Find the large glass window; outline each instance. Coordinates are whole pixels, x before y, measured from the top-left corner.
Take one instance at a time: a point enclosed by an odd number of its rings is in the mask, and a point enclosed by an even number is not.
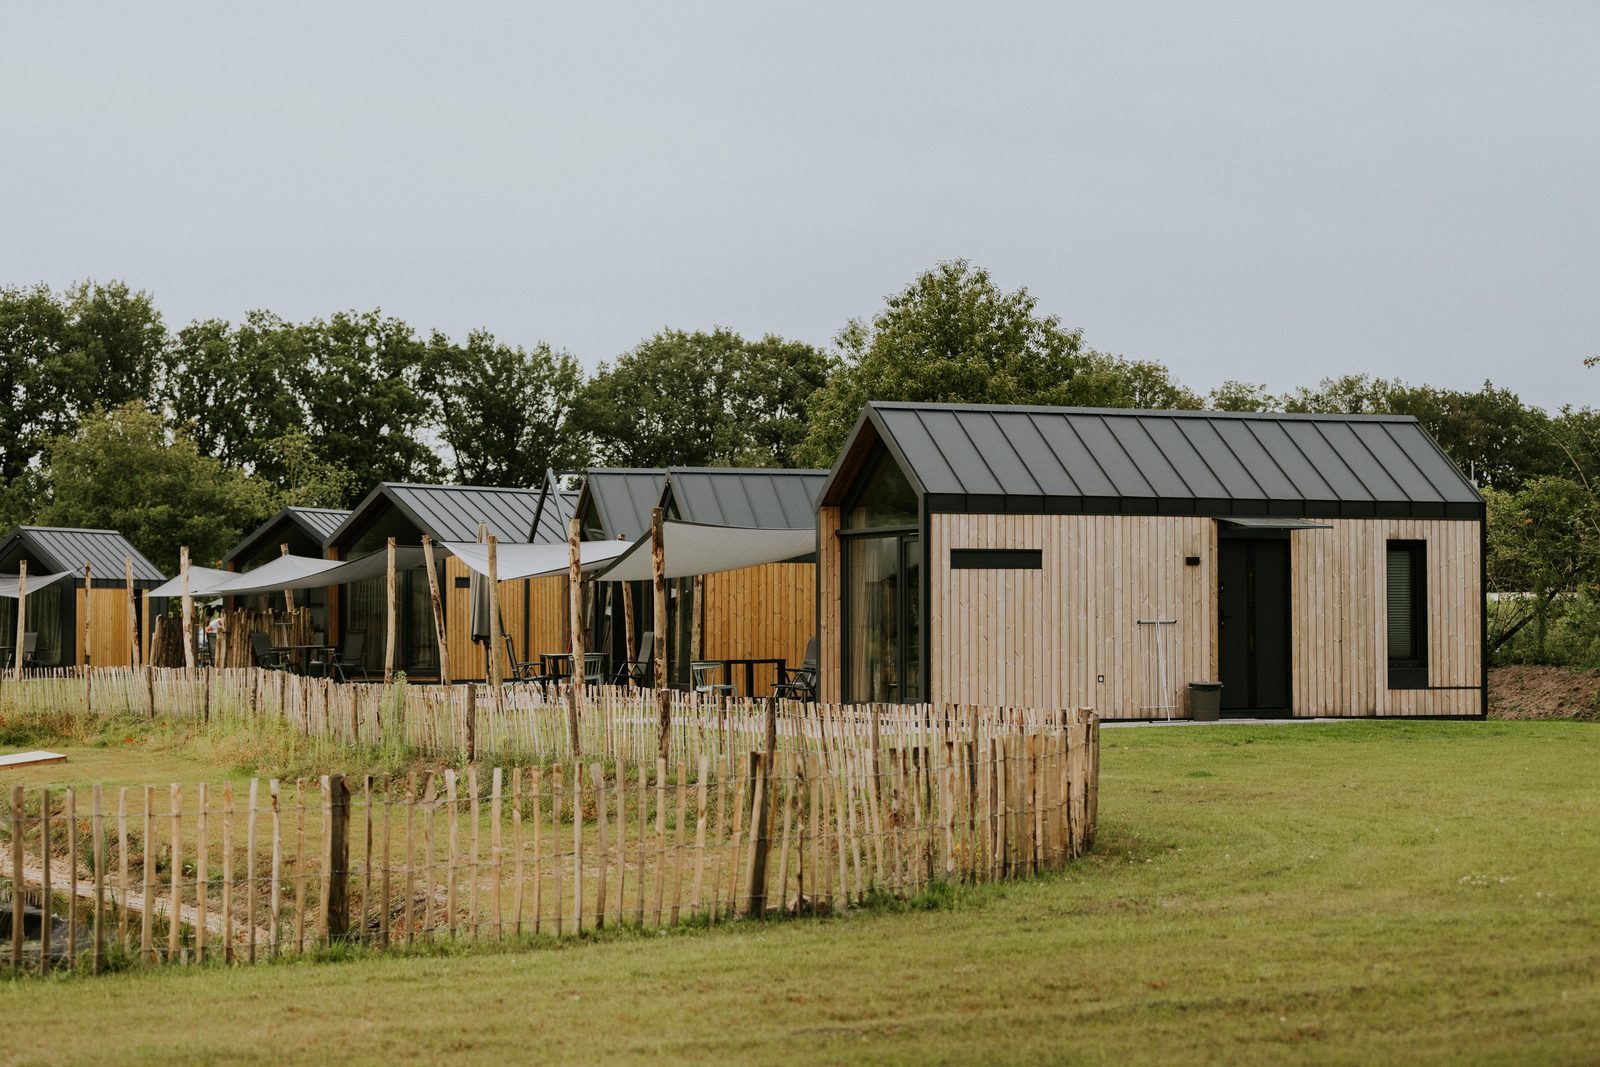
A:
[[[921,698],[921,648],[920,601],[922,567],[918,500],[915,492],[893,459],[884,451],[871,461],[854,499],[845,510],[845,533],[841,535],[844,591],[844,699],[855,702],[913,702]]]
[[[1426,544],[1421,541],[1389,541],[1387,545],[1386,604],[1389,689],[1427,687],[1426,592]]]

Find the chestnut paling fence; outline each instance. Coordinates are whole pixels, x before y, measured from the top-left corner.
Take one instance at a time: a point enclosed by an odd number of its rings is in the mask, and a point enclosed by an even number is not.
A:
[[[936,883],[1010,879],[1060,867],[1091,846],[1096,816],[1099,724],[1092,711],[697,701],[632,689],[593,689],[583,696],[516,686],[493,699],[486,689],[346,686],[254,671],[215,671],[210,678],[145,670],[97,679],[96,713],[280,720],[301,731],[364,744],[402,739],[426,755],[479,761],[400,777],[235,781],[187,786],[12,790],[0,846],[0,892],[8,891],[9,961],[12,968],[101,967],[111,958],[177,962],[259,960],[345,940],[389,945],[445,938],[489,939],[571,935],[619,924],[656,927],[778,914],[820,914],[881,894],[912,895]],[[0,701],[13,704],[29,685],[30,707],[84,712],[83,677],[8,680]]]

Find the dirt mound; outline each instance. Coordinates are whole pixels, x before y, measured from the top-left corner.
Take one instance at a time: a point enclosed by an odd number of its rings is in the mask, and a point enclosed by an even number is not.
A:
[[[1550,666],[1514,665],[1491,669],[1489,676],[1489,719],[1542,719],[1557,718],[1600,721],[1600,671],[1582,671]]]

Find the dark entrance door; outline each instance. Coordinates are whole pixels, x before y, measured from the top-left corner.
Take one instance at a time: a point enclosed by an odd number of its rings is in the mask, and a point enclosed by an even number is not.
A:
[[[1287,714],[1290,709],[1290,623],[1289,540],[1282,536],[1223,538],[1219,541],[1219,666],[1222,684],[1221,709],[1226,712]]]

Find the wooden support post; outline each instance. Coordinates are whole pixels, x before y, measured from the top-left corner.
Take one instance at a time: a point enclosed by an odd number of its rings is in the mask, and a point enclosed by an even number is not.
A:
[[[386,686],[390,683],[393,675],[395,658],[396,622],[396,545],[395,538],[389,537],[386,544],[387,561],[386,572],[386,628],[384,682]]]
[[[438,651],[440,684],[446,686],[451,684],[445,617],[440,592],[431,537],[423,534],[421,540],[428,583]]]
[[[127,619],[129,628],[130,648],[130,666],[137,668],[141,661],[141,651],[140,628],[138,624],[137,597],[134,581],[132,556],[124,556],[124,574],[127,597]]]
[[[85,690],[86,712],[92,716],[93,710],[92,695],[92,654],[93,620],[94,614],[92,598],[92,564],[86,560],[83,567],[84,585],[84,613],[82,635],[82,661]]]
[[[190,590],[189,569],[189,550],[187,545],[180,547],[181,610],[181,636],[184,652],[184,667],[191,672],[195,666],[195,651],[193,639],[193,602]]]
[[[492,534],[487,537],[487,586],[489,621],[488,673],[487,680],[493,688],[495,704],[499,706],[501,699],[500,687],[503,681],[502,648],[499,603],[497,553],[497,538]]]
[[[14,677],[20,681],[23,675],[23,668],[25,660],[26,598],[27,560],[20,560],[18,564],[17,618],[15,641],[13,649],[14,663]],[[15,929],[20,933],[22,926],[18,918]]]
[[[651,510],[651,550],[653,593],[653,620],[655,655],[654,683],[658,722],[658,758],[665,760],[670,757],[671,711],[667,673],[665,549],[664,540],[664,509],[657,507]]]
[[[624,651],[626,659],[631,660],[637,656],[638,648],[634,603],[634,582],[629,582],[622,583],[624,610],[625,634],[626,647]]]
[[[293,596],[292,591],[288,589],[283,589],[284,603],[284,609],[286,613],[292,615],[294,609]],[[280,556],[288,556],[290,553],[290,547],[288,543],[280,543]]]
[[[346,940],[349,934],[348,880],[349,876],[349,814],[350,790],[345,776],[336,774],[329,777],[329,803],[331,815],[327,849],[329,882],[324,906],[328,943]]]
[[[11,828],[12,920],[11,966],[13,974],[20,973],[23,956],[25,921],[24,909],[26,894],[20,889],[24,884],[24,856],[25,794],[23,785],[17,784],[12,787],[11,800]],[[17,648],[20,653],[21,645],[20,639]]]
[[[136,647],[142,651],[144,663],[148,666],[150,659],[149,640],[153,632],[154,624],[151,614],[150,601],[150,591],[147,589],[142,592],[144,626],[140,628],[135,638]]]
[[[477,704],[475,683],[469,682],[467,686],[467,698],[464,727],[465,737],[466,759],[469,764],[477,759],[476,748]]]
[[[703,643],[703,630],[702,626],[704,613],[703,609],[705,582],[705,575],[695,575],[692,580],[691,619],[691,660],[700,660],[704,658]],[[754,695],[747,692],[747,696]]]
[[[575,517],[569,522],[568,539],[569,556],[568,579],[568,595],[570,610],[569,643],[569,655],[571,670],[568,700],[568,736],[570,752],[575,759],[579,754],[579,720],[583,686],[585,650],[583,595],[580,545],[582,529],[580,519]]]

